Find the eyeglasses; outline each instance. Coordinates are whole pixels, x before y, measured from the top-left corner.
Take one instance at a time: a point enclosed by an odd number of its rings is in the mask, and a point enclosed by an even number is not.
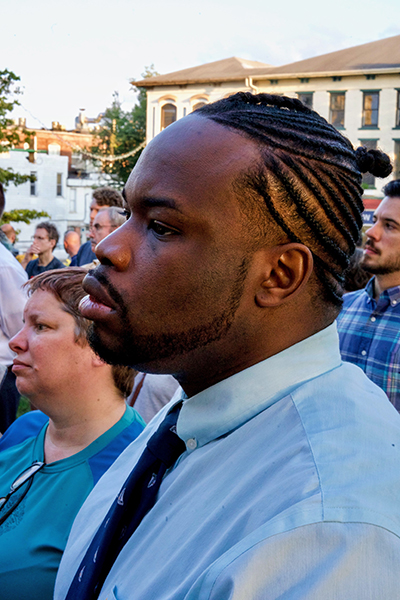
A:
[[[44,241],[51,239],[49,237],[45,237],[37,235],[33,235],[32,238],[33,240]]]
[[[92,228],[98,231],[104,228],[109,228],[112,226],[108,225],[101,225],[98,223],[96,223],[92,225]]]
[[[32,484],[34,475],[46,464],[40,461],[34,461],[31,466],[24,470],[14,481],[10,487],[10,492],[5,496],[0,498],[0,512],[12,495],[26,483],[29,482],[23,494],[19,497],[17,501],[0,519],[0,526],[15,509],[26,495],[30,488]]]

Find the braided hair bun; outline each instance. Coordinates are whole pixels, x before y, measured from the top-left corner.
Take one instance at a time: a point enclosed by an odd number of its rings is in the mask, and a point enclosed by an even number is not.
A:
[[[355,152],[357,165],[361,173],[365,173],[368,172],[377,177],[383,178],[388,176],[392,171],[393,168],[389,156],[379,150],[373,149],[368,150],[365,146],[359,146]]]

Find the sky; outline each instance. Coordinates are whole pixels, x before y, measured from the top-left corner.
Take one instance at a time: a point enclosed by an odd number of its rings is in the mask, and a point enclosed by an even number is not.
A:
[[[28,127],[50,127],[52,121],[58,121],[71,130],[80,109],[84,108],[88,117],[95,117],[112,104],[113,92],[118,91],[124,109],[129,110],[134,105],[136,97],[130,82],[141,78],[144,68],[152,64],[162,74],[234,56],[263,62],[276,66],[400,34],[400,0],[381,0],[379,5],[371,0],[338,0],[330,3],[319,0],[288,0],[279,2],[267,0],[204,0],[200,3],[180,0],[113,0],[109,2],[89,0],[69,0],[65,2],[50,0],[2,0],[2,32],[0,38],[0,70],[8,68],[21,78],[20,86],[24,94],[19,97],[21,105],[12,116],[26,118]]]

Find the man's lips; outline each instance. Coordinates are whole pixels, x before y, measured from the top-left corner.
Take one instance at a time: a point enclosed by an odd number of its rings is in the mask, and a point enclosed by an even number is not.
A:
[[[80,301],[79,308],[80,311],[84,317],[93,320],[101,320],[117,310],[115,304],[105,289],[96,278],[91,275],[87,275],[84,280],[84,290],[90,293]]]
[[[366,245],[364,249],[364,254],[376,255],[380,253],[370,245]]]

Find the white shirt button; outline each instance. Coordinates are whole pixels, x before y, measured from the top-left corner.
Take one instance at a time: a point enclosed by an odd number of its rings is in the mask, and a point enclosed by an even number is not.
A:
[[[190,450],[194,450],[197,446],[197,442],[195,438],[191,438],[187,440],[186,444],[188,449]]]
[[[376,321],[376,317],[372,316],[370,320],[372,321],[370,322],[375,322]]]
[[[397,300],[393,300],[391,304],[393,305],[391,306],[395,306],[397,304]]]
[[[361,354],[364,356],[367,354],[366,350],[362,350]]]

